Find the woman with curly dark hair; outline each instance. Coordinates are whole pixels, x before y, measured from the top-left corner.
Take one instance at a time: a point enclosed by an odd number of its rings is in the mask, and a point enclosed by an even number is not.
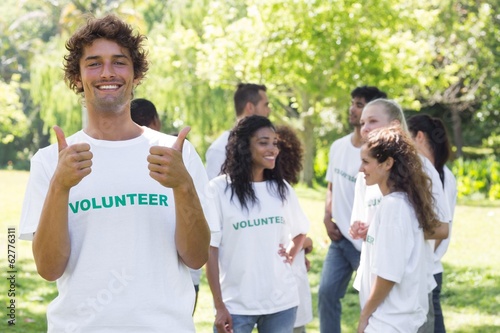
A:
[[[427,284],[429,267],[424,232],[432,232],[439,222],[433,208],[433,199],[430,179],[424,171],[422,162],[411,139],[398,126],[372,131],[361,150],[361,170],[364,174],[367,186],[378,185],[383,196],[381,203],[370,226],[363,246],[360,267],[360,301],[362,309],[357,332],[416,332],[425,321],[429,305]]]
[[[215,326],[218,332],[251,332],[256,324],[260,333],[292,333],[298,302],[297,286],[291,265],[297,253],[301,249],[310,223],[299,205],[298,199],[292,187],[285,181],[279,160],[278,138],[274,126],[267,118],[260,116],[250,116],[240,121],[230,133],[227,149],[227,158],[222,167],[223,174],[210,181],[210,187],[213,198],[213,203],[219,214],[220,231],[212,234],[209,260],[207,264],[207,277],[213,296],[216,311]],[[284,252],[282,248],[289,244]]]

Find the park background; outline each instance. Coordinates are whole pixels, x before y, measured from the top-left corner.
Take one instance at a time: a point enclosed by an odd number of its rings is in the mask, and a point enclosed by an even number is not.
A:
[[[0,244],[6,248],[8,228],[17,228],[28,174],[29,160],[35,151],[56,140],[50,128],[57,123],[69,135],[80,129],[85,121],[81,101],[63,82],[62,63],[65,41],[85,19],[85,14],[115,13],[148,36],[147,45],[151,65],[146,80],[135,90],[135,97],[148,97],[158,108],[165,132],[176,132],[186,124],[192,127],[189,137],[202,157],[210,144],[222,131],[231,128],[235,119],[232,98],[237,82],[253,82],[266,84],[272,107],[271,121],[292,126],[300,135],[305,148],[304,169],[297,189],[302,204],[312,223],[311,235],[316,247],[311,256],[313,267],[309,275],[315,304],[321,267],[328,243],[322,224],[328,149],[333,141],[349,132],[347,117],[351,90],[358,85],[376,85],[403,106],[407,115],[424,112],[440,117],[446,124],[454,149],[454,159],[448,164],[457,178],[459,199],[450,249],[445,257],[445,281],[443,299],[447,325],[451,332],[500,332],[500,256],[497,243],[500,235],[500,160],[498,156],[500,149],[500,1],[462,0],[376,0],[358,1],[336,0],[193,0],[189,1],[131,0],[22,0],[4,0],[0,5],[0,63]],[[33,264],[29,242],[17,241],[17,325],[9,328],[19,332],[43,332],[45,328],[45,308],[56,295],[55,285],[39,278]],[[213,315],[208,287],[203,279],[199,307],[194,317],[199,332],[209,332]],[[356,295],[351,289],[344,301],[343,326],[347,332],[353,331],[359,314]],[[1,304],[8,304],[8,280],[4,279],[5,286],[0,293]],[[0,268],[7,274],[7,253],[7,248],[0,257]],[[309,328],[310,332],[318,332],[317,312]]]

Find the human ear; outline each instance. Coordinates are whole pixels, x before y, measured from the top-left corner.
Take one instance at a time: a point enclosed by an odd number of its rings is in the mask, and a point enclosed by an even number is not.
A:
[[[401,126],[401,122],[397,119],[393,119],[390,123],[390,126],[395,126],[399,127]]]
[[[415,137],[415,141],[419,143],[424,143],[426,141],[426,137],[424,132],[420,131],[418,131]]]
[[[78,76],[79,77],[75,77],[74,81],[75,85],[79,90],[83,90],[83,85],[80,77]]]
[[[383,163],[384,168],[387,172],[388,171],[392,168],[394,164],[394,160],[393,157],[388,157]]]
[[[255,111],[255,105],[253,104],[250,101],[246,103],[244,110],[244,114],[247,116],[249,116],[254,115]]]

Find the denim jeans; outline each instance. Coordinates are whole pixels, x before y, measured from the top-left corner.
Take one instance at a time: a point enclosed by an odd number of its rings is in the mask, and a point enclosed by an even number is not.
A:
[[[353,273],[358,268],[360,259],[360,252],[352,244],[349,240],[342,238],[341,240],[332,242],[330,246],[324,262],[323,267],[318,294],[318,308],[320,324],[320,333],[341,333],[341,310],[342,312],[341,300],[345,294]]]
[[[443,273],[439,273],[434,275],[435,280],[437,284],[435,288],[432,293],[433,295],[434,317],[435,320],[434,325],[434,333],[446,333],[442,311],[440,300]]]
[[[296,315],[297,307],[294,307],[283,311],[271,314],[263,315],[231,315],[233,323],[233,333],[251,333],[256,324],[259,333],[291,333],[293,332]],[[214,332],[217,333],[217,330],[214,326]]]

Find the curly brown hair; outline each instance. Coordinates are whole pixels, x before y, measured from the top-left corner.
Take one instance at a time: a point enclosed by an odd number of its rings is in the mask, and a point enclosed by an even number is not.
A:
[[[302,161],[304,152],[303,149],[302,144],[294,130],[286,125],[281,125],[276,127],[276,132],[279,136],[278,143],[281,167],[284,179],[291,184],[297,184],[299,181],[299,175],[303,167]]]
[[[106,39],[115,42],[129,51],[132,59],[134,71],[134,79],[142,80],[145,76],[149,66],[147,59],[147,52],[143,47],[143,42],[148,38],[138,33],[134,34],[132,27],[114,15],[108,15],[99,19],[93,18],[89,18],[86,25],[77,30],[73,35],[66,43],[66,49],[70,52],[64,58],[64,70],[65,72],[64,79],[70,88],[77,93],[82,93],[84,89],[77,86],[77,82],[80,78],[81,74],[80,69],[80,60],[83,55],[84,48],[90,45],[97,39]]]
[[[390,171],[388,181],[388,186],[392,192],[403,192],[407,194],[408,201],[414,209],[420,225],[424,232],[432,234],[438,225],[438,219],[434,209],[432,191],[432,183],[430,177],[424,172],[422,161],[410,137],[402,131],[401,127],[390,127],[375,130],[371,132],[365,145],[368,149],[370,156],[374,158],[380,163],[385,162],[389,157],[393,158],[394,162]]]

